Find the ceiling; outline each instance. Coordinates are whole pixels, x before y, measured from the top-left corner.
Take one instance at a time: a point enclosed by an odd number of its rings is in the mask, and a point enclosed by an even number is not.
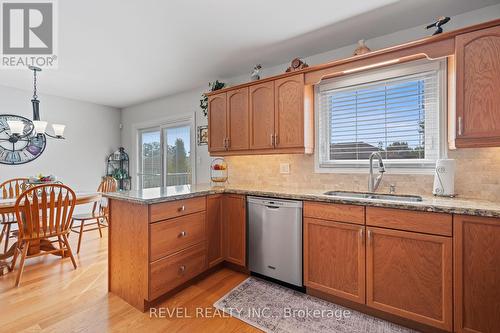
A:
[[[254,64],[261,63],[267,67],[287,62],[294,56],[304,57],[351,44],[361,38],[367,39],[429,22],[433,17],[443,14],[451,16],[500,2],[500,0],[372,0],[356,1],[334,0],[255,0],[249,1],[237,0],[105,0],[59,0],[59,69],[41,72],[39,82],[39,92],[117,107],[124,107],[152,99],[207,85],[208,81],[249,73]],[[30,90],[32,74],[26,70],[0,70],[0,85]]]

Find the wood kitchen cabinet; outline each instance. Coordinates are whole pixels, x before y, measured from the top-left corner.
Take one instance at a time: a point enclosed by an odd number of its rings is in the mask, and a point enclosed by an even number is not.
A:
[[[500,83],[500,25],[463,34],[457,36],[455,45],[456,69],[456,109],[457,121],[456,126],[457,130],[455,142],[456,147],[485,147],[500,146],[500,95],[499,91]]]
[[[222,200],[222,220],[224,232],[223,236],[225,260],[234,264],[241,266],[246,266],[246,207],[245,196],[241,195],[225,194]]]
[[[313,140],[314,127],[313,120],[313,86],[304,86],[304,74],[298,74],[279,79],[260,83],[237,89],[230,89],[225,92],[211,95],[209,97],[209,152],[214,155],[237,155],[283,153],[312,153],[314,145]]]
[[[227,130],[226,149],[230,151],[239,150],[248,150],[249,146],[249,116],[248,93],[248,87],[227,92]]]
[[[304,283],[307,287],[363,304],[365,303],[365,255],[364,234],[365,226],[324,220],[305,217],[304,222]]]
[[[366,304],[371,307],[380,310],[448,331],[452,331],[452,238],[450,237],[372,227],[367,227],[366,268]]]
[[[274,144],[276,148],[299,148],[304,147],[304,123],[305,119],[304,114],[304,79],[303,74],[287,77],[274,81],[275,99],[275,131]]]
[[[250,131],[250,149],[255,150],[270,149],[274,149],[275,118],[274,113],[275,108],[274,101],[274,82],[272,81],[267,82],[251,86],[249,87]]]
[[[207,248],[208,266],[213,267],[224,260],[224,252],[222,220],[222,205],[223,195],[211,195],[207,197],[207,238],[208,244]]]
[[[110,222],[108,246],[108,290],[140,310],[145,311],[157,298],[190,280],[208,269],[207,260],[206,214],[206,198],[202,196],[193,198],[147,204],[137,203],[119,199],[109,199],[110,215]]]
[[[454,215],[454,264],[455,332],[500,332],[500,219]]]
[[[209,136],[209,152],[222,152],[231,151],[248,150],[249,146],[249,121],[248,88],[235,89],[225,93],[209,96],[208,106],[209,108],[208,118]]]
[[[227,134],[227,126],[226,99],[226,93],[220,93],[222,94],[212,95],[208,97],[208,133],[209,137],[208,141],[209,151],[212,152],[221,152],[226,150]]]

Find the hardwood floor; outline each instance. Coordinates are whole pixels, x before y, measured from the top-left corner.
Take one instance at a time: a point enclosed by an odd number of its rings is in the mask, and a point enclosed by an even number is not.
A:
[[[172,332],[261,332],[256,329],[235,318],[222,318],[220,313],[214,313],[213,303],[245,279],[246,275],[227,269],[221,269],[176,294],[156,307],[162,307],[171,310],[176,308],[192,317],[186,318],[165,315],[161,318],[150,318],[149,312],[142,313],[114,295],[107,292],[107,231],[101,240],[97,232],[85,234],[80,254],[76,256],[78,267],[75,271],[69,259],[61,260],[53,256],[44,256],[27,261],[20,287],[14,288],[15,274],[10,273],[0,278],[0,332]],[[72,248],[76,249],[77,238],[72,235],[70,241]],[[202,308],[205,316],[196,316],[196,308]]]

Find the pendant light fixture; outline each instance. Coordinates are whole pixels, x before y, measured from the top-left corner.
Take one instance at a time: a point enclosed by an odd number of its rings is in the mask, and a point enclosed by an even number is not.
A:
[[[31,100],[32,106],[33,115],[32,126],[29,133],[23,134],[25,131],[25,123],[20,120],[11,120],[7,121],[11,134],[12,135],[20,137],[21,135],[25,136],[44,135],[57,139],[64,139],[64,135],[65,125],[59,124],[53,124],[52,126],[54,134],[50,134],[46,132],[47,122],[40,119],[40,101],[37,94],[37,73],[42,71],[42,69],[38,67],[33,66],[29,66],[29,69],[33,71],[33,96]]]
[[[64,139],[64,133],[65,125],[59,124],[52,124],[53,134],[49,134],[46,130],[48,122],[40,119],[40,101],[37,94],[37,73],[41,71],[39,67],[30,66],[29,69],[33,71],[33,96],[31,100],[33,115],[32,120],[19,115],[7,114],[0,114],[0,164],[17,165],[27,163],[37,158],[44,152],[46,144],[46,137],[50,137],[56,139]]]

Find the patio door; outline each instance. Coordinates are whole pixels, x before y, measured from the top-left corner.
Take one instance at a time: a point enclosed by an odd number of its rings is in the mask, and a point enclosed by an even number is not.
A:
[[[140,188],[147,188],[184,185],[192,184],[193,180],[194,158],[194,135],[193,126],[191,121],[177,121],[161,126],[139,130],[139,162],[138,183]]]
[[[164,167],[163,170],[165,171],[163,175],[164,182],[164,186],[186,185],[192,183],[192,178],[191,125],[183,125],[166,127],[162,128],[163,136]]]

